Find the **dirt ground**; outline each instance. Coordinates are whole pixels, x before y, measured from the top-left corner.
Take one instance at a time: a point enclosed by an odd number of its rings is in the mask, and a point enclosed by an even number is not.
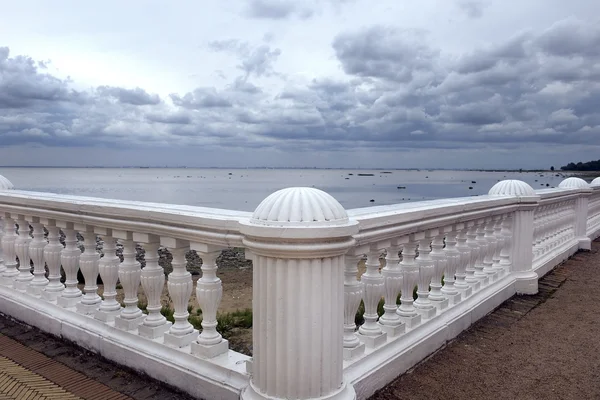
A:
[[[448,346],[374,395],[371,400],[432,399],[456,400],[463,399],[518,399],[522,400],[555,399],[600,399],[600,278],[600,243],[594,242],[591,252],[581,252],[546,276],[540,282],[540,294],[533,296],[517,296],[506,302],[497,310],[477,323]]]

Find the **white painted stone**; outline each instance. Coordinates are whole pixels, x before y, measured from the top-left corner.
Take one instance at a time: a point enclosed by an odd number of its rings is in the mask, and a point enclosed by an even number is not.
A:
[[[348,360],[354,357],[360,356],[364,353],[365,347],[360,341],[356,333],[356,329],[355,316],[361,300],[363,291],[361,283],[357,280],[358,266],[361,256],[346,254],[345,257],[344,282],[344,335],[343,342],[344,360]]]
[[[73,223],[63,224],[63,232],[65,235],[65,246],[61,252],[60,256],[63,269],[65,272],[66,279],[65,284],[65,289],[57,299],[57,304],[62,307],[67,308],[74,307],[77,303],[81,301],[82,293],[78,288],[77,273],[79,269],[79,259],[81,255],[81,251],[77,246],[77,241],[76,232],[73,228]]]
[[[165,280],[164,272],[158,263],[158,238],[153,236],[134,233],[134,238],[139,237],[145,252],[146,267],[142,268],[141,277],[141,284],[147,299],[147,306],[148,314],[141,325],[138,328],[139,335],[151,339],[162,337],[167,330],[171,327],[172,323],[167,321],[165,317],[160,312],[162,306],[161,297],[164,286]]]
[[[17,238],[15,222],[10,214],[11,213],[4,213],[3,219],[4,225],[2,240],[2,245],[4,264],[5,268],[2,274],[2,285],[10,287],[13,287],[15,278],[19,275],[19,271],[17,269],[15,246],[14,244]]]
[[[30,264],[29,245],[31,241],[29,234],[29,224],[24,215],[17,215],[16,223],[19,227],[18,232],[18,236],[14,242],[15,252],[19,260],[19,274],[15,276],[14,285],[15,289],[25,292],[27,288],[33,279],[33,275],[30,271]]]
[[[61,254],[63,247],[59,240],[59,229],[56,225],[56,220],[50,220],[46,225],[48,232],[48,244],[44,249],[44,259],[48,268],[48,277],[49,281],[42,293],[42,298],[48,301],[55,302],[60,295],[65,290],[65,286],[60,282],[61,276],[60,272],[61,264]]]
[[[115,326],[120,329],[128,331],[136,330],[146,317],[138,307],[138,291],[141,281],[141,267],[139,262],[135,258],[136,255],[135,244],[132,240],[133,236],[132,232],[116,232],[114,234],[119,236],[123,245],[123,261],[119,266],[119,281],[123,287],[125,307],[121,309],[120,315],[115,317]]]
[[[112,235],[112,229],[99,231],[103,242],[103,251],[104,255],[99,261],[99,274],[103,282],[104,289],[103,296],[104,298],[100,304],[98,310],[95,314],[95,318],[107,322],[112,322],[116,316],[121,315],[121,305],[116,300],[117,293],[116,290],[120,260],[116,253],[116,242]]]
[[[34,276],[30,284],[27,288],[27,293],[40,298],[42,292],[50,281],[45,276],[45,267],[44,250],[47,245],[47,241],[44,237],[43,225],[39,223],[39,218],[33,217],[36,221],[31,224],[33,228],[33,239],[30,243],[29,248],[29,253],[34,269],[33,274]]]

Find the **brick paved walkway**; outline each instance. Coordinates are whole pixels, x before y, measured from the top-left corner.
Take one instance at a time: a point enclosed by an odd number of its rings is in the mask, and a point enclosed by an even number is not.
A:
[[[491,314],[481,320],[443,349],[372,396],[371,400],[399,400],[442,399],[446,400],[511,399],[527,400],[600,399],[600,241],[592,243],[592,252],[580,252],[540,280],[538,294],[534,296],[516,296],[506,302]]]

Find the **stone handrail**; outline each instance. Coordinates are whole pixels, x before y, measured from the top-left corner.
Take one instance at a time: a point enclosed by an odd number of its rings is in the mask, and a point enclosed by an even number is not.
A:
[[[514,294],[536,294],[538,278],[580,249],[590,249],[590,240],[600,235],[600,178],[590,185],[578,178],[568,178],[556,189],[535,190],[521,181],[501,181],[485,196],[439,200],[346,210],[332,197],[314,188],[291,188],[276,192],[260,203],[255,213],[20,191],[0,176],[0,216],[3,228],[0,232],[0,311],[80,344],[111,359],[137,369],[199,397],[215,399],[363,399],[423,359]],[[215,328],[222,290],[216,257],[226,247],[244,247],[253,264],[253,358],[232,351]],[[187,305],[194,286],[186,265],[185,253],[192,248],[203,259],[202,274],[195,291],[203,313],[201,333],[188,322]],[[169,323],[160,313],[165,276],[157,261],[159,245],[173,254],[173,270],[165,280],[175,308],[175,324]],[[137,304],[140,287],[148,300],[148,315],[143,315]],[[143,269],[135,259],[135,244],[144,247],[146,264]],[[124,307],[115,300],[118,280],[125,291]],[[104,283],[103,299],[98,295],[96,281],[99,275]],[[86,280],[82,292],[77,285],[78,269]],[[96,251],[96,238],[103,240],[103,258]],[[116,255],[116,243],[123,245],[123,262]],[[77,233],[83,237],[83,254],[78,248]],[[65,247],[58,241],[61,231],[65,238]],[[31,261],[18,266],[17,259]],[[61,283],[61,270],[67,278]]]

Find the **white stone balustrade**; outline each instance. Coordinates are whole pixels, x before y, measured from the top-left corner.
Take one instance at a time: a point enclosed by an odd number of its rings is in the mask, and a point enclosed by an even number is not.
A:
[[[336,400],[363,399],[428,355],[515,293],[536,294],[538,278],[600,235],[600,177],[592,187],[575,178],[567,178],[557,189],[534,190],[521,181],[502,181],[492,187],[488,196],[465,199],[445,199],[419,203],[410,207],[402,205],[382,206],[346,211],[333,197],[312,188],[287,188],[268,197],[253,213],[52,195],[14,190],[2,177],[0,188],[0,311],[82,344],[110,358],[146,372],[200,398],[271,400],[290,398],[305,400]],[[230,350],[227,341],[217,330],[217,318],[223,291],[216,260],[222,248],[244,247],[253,264],[253,358]],[[197,282],[196,293],[203,317],[201,333],[190,324],[187,307],[194,287],[184,254],[191,248],[203,259],[202,276]],[[167,277],[158,262],[159,245],[173,254],[173,271]],[[171,324],[161,313],[165,286],[172,302],[175,323]],[[365,303],[364,324],[357,328],[354,319],[361,300]],[[367,253],[366,273],[357,279],[360,253]],[[136,261],[136,243],[145,248],[145,268]],[[80,267],[85,283],[83,296],[78,288],[77,275]],[[141,293],[147,300],[147,316],[138,308]],[[122,287],[124,308],[116,300],[118,282]],[[117,239],[123,247],[123,262],[116,256]],[[98,295],[97,276],[103,280],[103,299]],[[380,318],[376,309],[383,297],[384,311]],[[102,258],[96,249],[98,235],[101,239]],[[380,256],[385,250],[386,258],[382,269]],[[65,247],[59,241],[61,231],[65,236]],[[85,239],[78,244],[77,232]],[[66,279],[61,283],[61,267]]]

